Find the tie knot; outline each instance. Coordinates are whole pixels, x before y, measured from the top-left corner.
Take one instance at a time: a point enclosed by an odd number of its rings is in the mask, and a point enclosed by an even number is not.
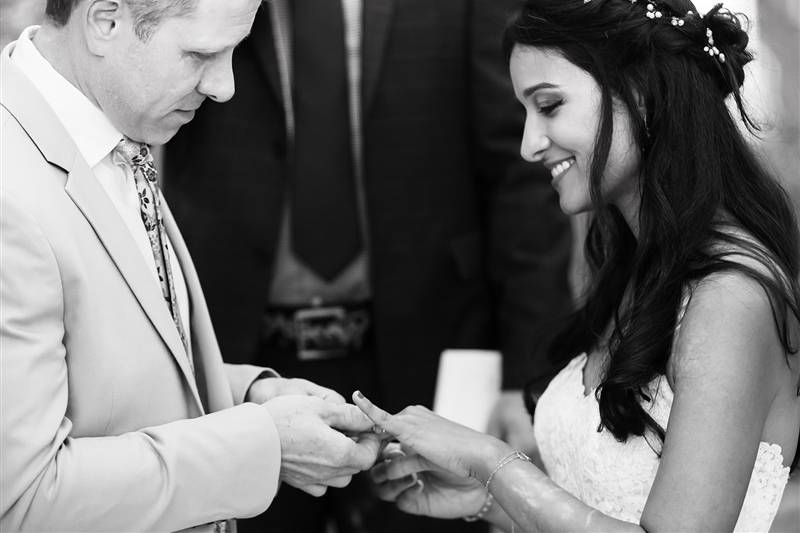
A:
[[[138,143],[127,138],[123,138],[116,147],[116,151],[121,155],[125,162],[130,165],[134,173],[141,171],[145,178],[154,183],[157,179],[157,174],[153,162],[153,158],[148,145],[143,143]]]

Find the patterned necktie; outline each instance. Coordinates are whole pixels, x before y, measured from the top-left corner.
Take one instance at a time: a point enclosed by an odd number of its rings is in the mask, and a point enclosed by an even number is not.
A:
[[[174,322],[188,354],[188,346],[184,327],[179,312],[169,255],[169,246],[163,222],[160,204],[160,197],[157,179],[157,174],[148,145],[135,142],[124,138],[117,146],[117,150],[129,165],[133,173],[139,201],[141,218],[145,227],[151,247],[163,296],[170,310]]]

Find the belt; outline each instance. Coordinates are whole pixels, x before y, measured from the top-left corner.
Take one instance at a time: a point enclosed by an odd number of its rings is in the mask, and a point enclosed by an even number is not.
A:
[[[262,336],[264,341],[275,344],[281,347],[295,349],[298,359],[304,361],[322,360],[346,357],[350,354],[359,351],[363,345],[372,321],[371,309],[367,302],[360,303],[334,304],[306,307],[274,306],[267,308],[262,318]]]

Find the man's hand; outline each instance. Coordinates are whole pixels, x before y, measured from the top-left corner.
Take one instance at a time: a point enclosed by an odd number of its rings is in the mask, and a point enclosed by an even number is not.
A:
[[[537,444],[534,436],[532,420],[524,405],[523,392],[519,390],[507,390],[502,392],[500,397],[496,403],[490,416],[487,433],[504,441],[514,448],[525,453],[532,458],[535,464],[540,464]]]
[[[340,404],[345,404],[346,402],[342,396],[333,390],[318,385],[310,381],[303,379],[289,379],[277,377],[270,377],[257,380],[250,387],[246,396],[246,401],[262,404],[274,398],[284,395],[297,395],[314,396],[333,403]]]
[[[269,401],[263,405],[270,413],[280,435],[282,460],[280,478],[287,483],[314,496],[322,496],[326,491],[328,486],[343,487],[349,484],[352,475],[369,468],[375,463],[380,449],[380,439],[371,431],[374,423],[353,405],[333,403],[314,396],[304,395],[282,395]]]

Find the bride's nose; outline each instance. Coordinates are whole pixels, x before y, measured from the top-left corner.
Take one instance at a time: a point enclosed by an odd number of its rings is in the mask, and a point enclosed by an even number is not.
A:
[[[526,120],[520,148],[520,153],[523,159],[530,162],[538,162],[542,160],[545,152],[551,145],[550,139],[544,130],[535,118],[529,116]]]

